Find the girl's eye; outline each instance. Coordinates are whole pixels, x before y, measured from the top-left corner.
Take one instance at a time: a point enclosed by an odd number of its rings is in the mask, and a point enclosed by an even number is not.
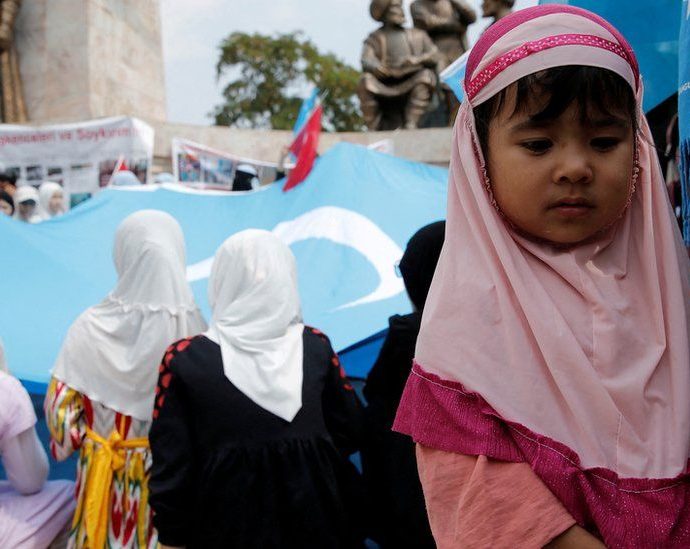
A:
[[[608,151],[613,149],[619,144],[621,140],[616,137],[599,137],[591,140],[591,146],[596,149],[602,151]]]
[[[533,153],[539,154],[543,153],[547,151],[551,148],[552,144],[551,140],[545,139],[539,139],[535,140],[531,140],[520,143],[522,147]]]

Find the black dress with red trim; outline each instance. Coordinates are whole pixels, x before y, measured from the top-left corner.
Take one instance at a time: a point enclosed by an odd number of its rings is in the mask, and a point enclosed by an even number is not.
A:
[[[364,497],[359,476],[347,457],[359,449],[362,435],[362,408],[326,336],[314,328],[305,328],[304,335],[302,407],[292,422],[288,422],[257,405],[229,381],[224,374],[220,346],[203,336],[179,341],[168,348],[161,364],[152,426],[149,437],[153,456],[153,465],[149,484],[151,504],[160,542],[166,545],[209,548],[220,547],[266,548],[295,547],[362,547],[362,518],[359,513]]]

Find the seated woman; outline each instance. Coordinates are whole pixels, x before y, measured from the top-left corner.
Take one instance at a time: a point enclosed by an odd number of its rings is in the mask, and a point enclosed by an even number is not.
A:
[[[7,371],[2,345],[0,341],[0,456],[8,481],[0,481],[0,547],[17,549],[47,547],[65,531],[74,512],[73,483],[68,481],[46,482],[49,470],[48,459],[35,431],[36,415],[29,395],[20,382]]]
[[[151,421],[159,357],[171,340],[197,333],[206,328],[185,277],[185,251],[183,234],[179,225],[170,215],[159,211],[143,210],[127,217],[116,230],[113,256],[118,277],[117,286],[104,301],[81,314],[69,330],[54,369],[45,404],[46,419],[51,435],[51,452],[56,459],[61,460],[80,449],[77,477],[77,507],[70,535],[70,546],[101,548],[106,547],[128,548],[155,547],[157,542],[148,504],[148,481],[151,459],[147,437]]]
[[[362,503],[357,473],[346,457],[359,447],[362,426],[361,406],[325,334],[302,324],[295,259],[288,247],[269,232],[248,229],[231,237],[217,251],[208,285],[213,317],[208,333],[170,345],[161,365],[153,423],[150,435],[153,463],[150,486],[155,525],[163,545],[207,548],[356,547],[362,544],[354,511]]]

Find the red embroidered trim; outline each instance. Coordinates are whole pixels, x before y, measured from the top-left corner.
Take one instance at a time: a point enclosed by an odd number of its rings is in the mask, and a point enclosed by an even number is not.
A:
[[[165,401],[166,392],[172,379],[172,373],[170,369],[170,362],[177,354],[186,350],[194,337],[188,337],[171,344],[165,351],[162,362],[159,366],[159,376],[155,392],[155,397],[153,415],[154,420],[158,419],[162,407]]]
[[[562,34],[534,41],[527,42],[521,46],[499,57],[472,79],[467,88],[466,93],[469,100],[473,99],[485,86],[504,70],[513,64],[535,53],[561,46],[574,45],[589,46],[607,50],[616,54],[632,65],[632,61],[628,57],[626,49],[618,44],[597,36],[585,34]]]

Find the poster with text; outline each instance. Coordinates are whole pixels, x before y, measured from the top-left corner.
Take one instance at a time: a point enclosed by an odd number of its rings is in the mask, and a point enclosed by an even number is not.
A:
[[[195,142],[179,138],[173,138],[172,146],[173,176],[182,183],[200,183],[231,188],[237,167],[243,164],[252,166],[256,170],[258,179],[263,185],[276,180],[278,168],[277,163],[259,161],[238,156],[211,148]]]
[[[29,184],[38,187],[43,181],[56,181],[64,187],[67,207],[73,206],[94,194],[107,184],[118,161],[122,158],[126,167],[135,173],[142,183],[148,182],[153,157],[154,129],[139,119],[127,117],[113,117],[70,124],[43,126],[29,126],[0,124],[0,162],[5,170],[15,173],[19,185]]]

